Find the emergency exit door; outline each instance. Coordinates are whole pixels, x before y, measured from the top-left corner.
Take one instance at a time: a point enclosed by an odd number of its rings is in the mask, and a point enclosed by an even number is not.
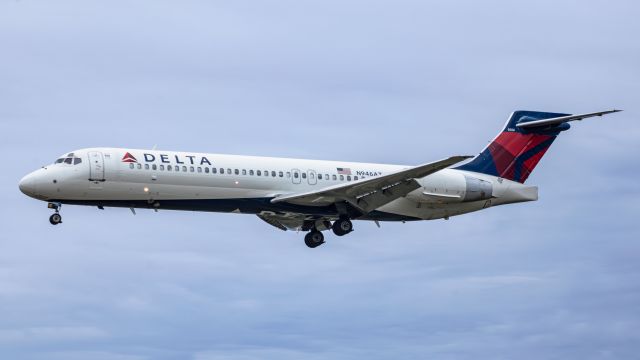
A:
[[[301,182],[301,173],[299,169],[292,169],[292,182],[295,184],[300,184]]]
[[[317,182],[317,175],[315,171],[313,170],[308,170],[308,183],[311,185],[315,185]]]

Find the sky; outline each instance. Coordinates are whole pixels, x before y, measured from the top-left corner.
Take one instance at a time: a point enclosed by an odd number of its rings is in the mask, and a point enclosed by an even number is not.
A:
[[[0,185],[0,359],[99,360],[186,359],[200,360],[309,359],[631,359],[640,352],[639,176],[640,132],[638,103],[640,91],[640,8],[636,1],[303,1],[88,1],[0,0],[0,150],[5,154]],[[344,237],[327,236],[327,244],[312,250],[304,246],[301,233],[279,231],[251,215],[139,210],[135,217],[126,209],[63,206],[64,224],[52,228],[46,203],[23,196],[16,185],[22,176],[77,148],[104,146],[389,163],[420,164],[452,155],[477,154],[497,133],[510,113],[516,109],[574,113],[612,109],[625,109],[622,113],[577,122],[558,138],[526,183],[539,186],[540,201],[498,207],[445,220],[402,223],[355,222],[356,231]]]

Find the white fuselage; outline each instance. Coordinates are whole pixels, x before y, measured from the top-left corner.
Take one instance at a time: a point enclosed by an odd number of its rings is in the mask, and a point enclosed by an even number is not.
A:
[[[382,164],[262,157],[112,148],[92,148],[79,150],[63,156],[59,162],[42,168],[26,176],[20,183],[21,190],[32,197],[49,202],[99,206],[230,212],[257,214],[264,213],[298,213],[335,218],[339,216],[333,206],[297,206],[293,204],[273,204],[270,200],[278,196],[316,190],[343,183],[355,182],[408,168],[409,166]],[[377,209],[361,219],[388,221],[446,218],[500,204],[537,200],[537,188],[494,176],[453,169],[445,169],[417,180],[422,187]],[[490,188],[489,193],[474,193],[473,182]]]

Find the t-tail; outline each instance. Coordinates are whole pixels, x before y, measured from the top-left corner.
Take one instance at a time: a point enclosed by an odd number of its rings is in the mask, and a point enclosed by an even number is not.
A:
[[[461,165],[457,169],[487,174],[519,182],[524,183],[558,135],[570,128],[568,122],[621,111],[622,110],[609,110],[600,112],[576,115],[557,113],[530,111],[517,111],[513,112],[506,124],[505,128],[498,135],[481,153],[468,163]]]

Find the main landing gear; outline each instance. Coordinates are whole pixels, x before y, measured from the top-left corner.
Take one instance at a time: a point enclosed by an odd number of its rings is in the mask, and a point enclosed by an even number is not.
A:
[[[351,221],[347,218],[341,218],[337,220],[336,220],[332,226],[332,230],[336,236],[343,236],[353,231],[353,225]]]
[[[50,216],[49,221],[52,225],[57,225],[61,223],[62,223],[62,218],[60,214],[59,213],[61,206],[61,204],[52,203],[48,203],[48,208],[56,210],[55,211],[55,213]]]
[[[315,229],[314,229],[305,235],[305,240],[304,238],[305,243],[309,248],[313,248],[317,247],[321,245],[325,242],[324,239],[324,235],[319,231]]]
[[[332,226],[330,227],[334,233],[338,236],[343,236],[353,231],[353,225],[351,221],[347,218],[340,218],[334,222]],[[305,236],[305,244],[310,248],[316,248],[324,243],[324,236],[321,231],[317,230],[314,226]],[[325,229],[329,228],[328,222]]]

